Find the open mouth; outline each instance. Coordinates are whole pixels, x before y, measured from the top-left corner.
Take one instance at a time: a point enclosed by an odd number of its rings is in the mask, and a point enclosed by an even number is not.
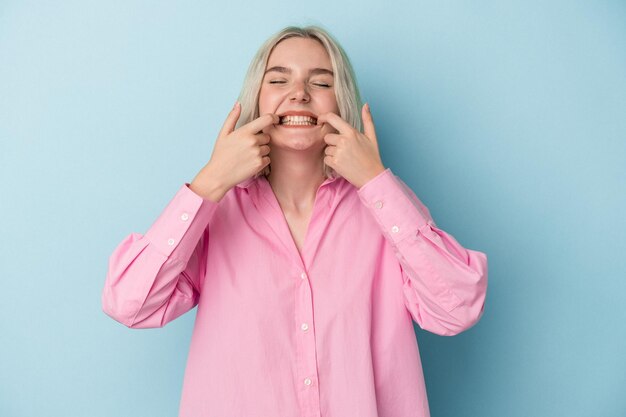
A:
[[[311,127],[317,125],[317,119],[313,117],[309,116],[293,115],[288,115],[286,116],[281,116],[280,118],[279,125],[290,127]]]

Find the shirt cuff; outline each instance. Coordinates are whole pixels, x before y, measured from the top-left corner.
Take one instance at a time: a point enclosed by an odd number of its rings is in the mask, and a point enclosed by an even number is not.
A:
[[[430,220],[429,215],[423,213],[418,204],[414,204],[398,178],[391,171],[389,167],[359,188],[357,192],[361,200],[369,209],[383,229],[384,233],[391,238],[392,242],[396,244],[410,235],[415,236],[421,228],[427,225]]]
[[[192,252],[218,206],[218,203],[203,198],[189,188],[190,183],[185,183],[180,188],[161,214],[145,234],[146,238],[162,253],[169,257],[176,249],[177,257],[185,258]]]

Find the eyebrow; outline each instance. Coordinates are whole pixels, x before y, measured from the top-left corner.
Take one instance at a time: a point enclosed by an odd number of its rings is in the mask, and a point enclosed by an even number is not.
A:
[[[333,71],[325,68],[314,68],[309,71],[310,75],[324,74],[328,74],[332,76],[334,75]],[[281,73],[290,73],[292,72],[290,68],[282,67],[284,66],[275,66],[266,70],[265,73],[266,74],[269,72],[273,71]]]

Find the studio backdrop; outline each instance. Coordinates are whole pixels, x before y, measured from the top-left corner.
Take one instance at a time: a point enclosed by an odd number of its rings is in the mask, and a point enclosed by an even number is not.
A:
[[[319,25],[330,31],[344,47],[352,61],[364,101],[370,102],[383,161],[417,193],[441,228],[453,234],[463,246],[485,252],[489,260],[489,285],[484,315],[477,325],[454,337],[438,336],[415,327],[433,417],[626,416],[626,220],[626,4],[622,1],[320,1],[316,2],[68,1],[46,2],[4,0],[0,5],[0,416],[172,417],[177,414],[195,309],[161,329],[131,330],[103,314],[100,299],[110,253],[128,233],[145,233],[183,183],[190,182],[210,157],[219,129],[238,95],[250,60],[262,41],[286,25]]]

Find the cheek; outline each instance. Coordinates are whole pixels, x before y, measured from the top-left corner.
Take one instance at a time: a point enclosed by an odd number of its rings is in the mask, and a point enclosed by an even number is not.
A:
[[[271,88],[272,87],[266,88],[265,86],[260,89],[259,95],[259,114],[262,115],[268,113],[275,113],[284,97],[284,93]]]
[[[339,114],[339,110],[335,94],[333,93],[325,97],[324,107],[337,114]]]
[[[259,106],[259,114],[261,115],[267,112],[268,105],[267,101],[267,94],[265,94],[262,90],[259,95],[258,108]]]
[[[260,115],[271,112],[275,110],[273,107],[275,101],[275,94],[274,94],[266,88],[262,87],[259,93],[259,113]]]

